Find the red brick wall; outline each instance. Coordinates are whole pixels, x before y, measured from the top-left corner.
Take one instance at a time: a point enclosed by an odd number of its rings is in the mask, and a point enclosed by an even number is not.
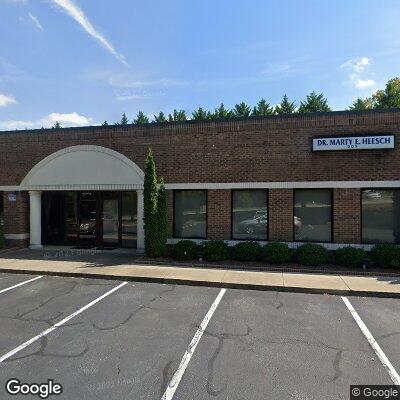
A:
[[[269,182],[324,181],[373,180],[398,180],[400,167],[400,111],[366,112],[355,113],[332,113],[317,115],[280,116],[243,120],[153,124],[142,126],[117,126],[10,132],[1,132],[0,137],[0,186],[18,185],[36,163],[56,151],[69,146],[88,144],[103,146],[118,151],[132,160],[143,169],[148,147],[152,147],[159,175],[164,177],[166,183],[215,182]],[[396,134],[396,150],[376,150],[329,152],[311,152],[311,139],[317,135],[369,134],[387,133]],[[334,189],[334,242],[358,243],[360,239],[360,213],[359,190]],[[269,240],[293,240],[293,201],[291,189],[270,189],[269,202]],[[231,239],[231,190],[209,190],[208,195],[208,239]],[[18,200],[16,205],[5,204],[5,232],[10,233],[28,233],[29,229],[27,194],[22,194],[23,200]],[[169,225],[172,234],[172,192],[168,192]]]
[[[173,191],[167,191],[167,207],[168,217],[168,236],[171,237],[173,236]]]
[[[29,233],[29,194],[26,192],[16,192],[16,202],[10,202],[8,198],[8,192],[3,192],[4,214],[4,234],[24,234]],[[25,246],[29,243],[29,239],[6,239],[6,245],[11,246]]]
[[[397,148],[393,151],[377,150],[330,152],[311,152],[311,140],[313,136],[374,133],[400,133],[400,111],[385,112],[333,113],[318,115],[298,115],[286,117],[279,116],[245,120],[214,122],[195,122],[168,124],[151,124],[144,126],[115,126],[88,128],[65,128],[61,130],[41,130],[0,133],[0,185],[17,185],[35,164],[51,153],[69,146],[84,144],[92,144],[111,148],[127,156],[143,169],[147,148],[152,146],[159,173],[167,183],[206,182],[256,182],[334,180],[360,180],[367,176],[369,180],[397,180],[400,166],[399,134],[396,140]]]
[[[269,240],[274,241],[293,241],[293,189],[271,189],[269,192]]]
[[[231,190],[208,190],[207,228],[207,238],[215,240],[227,240],[231,239]]]
[[[333,194],[333,241],[337,243],[361,243],[361,210],[360,189],[334,189]]]

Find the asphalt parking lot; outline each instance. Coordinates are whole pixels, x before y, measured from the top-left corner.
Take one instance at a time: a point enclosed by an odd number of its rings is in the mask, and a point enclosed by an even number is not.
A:
[[[24,383],[41,383],[51,379],[63,386],[62,395],[48,397],[56,399],[162,399],[285,399],[349,399],[349,384],[393,384],[393,373],[400,372],[400,299],[348,297],[348,299],[392,366],[392,375],[369,343],[341,296],[258,291],[147,283],[10,274],[0,274],[0,399],[23,399],[39,397],[7,394],[5,386],[8,379],[15,378]]]

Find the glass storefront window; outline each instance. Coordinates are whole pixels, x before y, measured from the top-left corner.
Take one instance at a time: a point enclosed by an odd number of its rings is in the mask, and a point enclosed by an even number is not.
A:
[[[363,243],[400,243],[400,189],[367,189],[362,191],[362,239]]]
[[[181,238],[206,238],[207,214],[207,192],[202,190],[176,190],[174,193],[174,236]]]
[[[265,190],[234,190],[232,193],[232,238],[242,240],[267,240],[268,236],[268,192]]]
[[[318,189],[314,190],[306,189],[298,189],[294,191],[294,241],[301,241],[324,242],[331,242],[332,220],[332,211],[331,213],[332,206],[331,202],[332,197],[330,189]]]

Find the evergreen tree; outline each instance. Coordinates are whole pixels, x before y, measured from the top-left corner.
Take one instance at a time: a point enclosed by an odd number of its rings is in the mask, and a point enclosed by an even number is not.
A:
[[[215,109],[214,114],[213,112],[210,116],[210,118],[215,119],[220,119],[229,118],[233,116],[233,114],[231,110],[226,109],[223,103],[221,103],[219,107]]]
[[[56,121],[53,127],[55,129],[57,129],[62,128],[60,122],[58,121]]]
[[[157,240],[158,238],[158,256],[161,256],[165,254],[166,247],[168,234],[168,229],[167,206],[167,197],[165,188],[163,178],[160,178],[160,184],[158,189],[157,206],[157,217],[158,235]]]
[[[128,125],[129,123],[129,121],[125,113],[123,113],[123,114],[120,121],[116,124],[119,125]]]
[[[102,126],[108,126],[108,123],[106,119],[102,124]]]
[[[369,98],[364,99],[360,98],[357,98],[349,108],[349,110],[364,110],[371,109],[373,105],[372,104],[372,100]]]
[[[373,107],[381,109],[384,108],[400,108],[400,78],[394,78],[389,80],[383,90],[379,90],[372,95],[372,99]]]
[[[158,196],[156,168],[151,148],[149,149],[145,165],[144,190],[144,219],[145,241],[145,251],[148,256],[153,257],[158,254],[157,245],[158,228],[157,223],[157,198]]]
[[[167,122],[167,120],[164,113],[161,110],[160,113],[158,115],[154,115],[154,122],[157,123]]]
[[[136,117],[137,118],[133,120],[133,123],[136,125],[140,125],[149,123],[149,120],[147,116],[141,111],[139,111]]]
[[[202,107],[200,107],[192,113],[192,120],[205,120],[210,119],[211,116],[209,111],[205,111]]]
[[[281,115],[288,114],[292,114],[296,112],[296,109],[295,102],[290,102],[287,95],[285,94],[280,104],[275,107],[275,110],[277,114]]]
[[[300,103],[300,106],[298,110],[299,114],[300,113],[327,112],[332,111],[327,102],[327,100],[322,93],[317,94],[314,90],[313,92],[312,92],[308,95],[307,96],[305,101]]]
[[[233,111],[233,116],[238,118],[245,117],[249,117],[251,113],[251,109],[246,103],[242,102],[240,103],[235,105]]]
[[[187,120],[186,113],[184,110],[178,110],[174,109],[173,112],[173,114],[169,114],[168,118],[169,122],[185,121]]]
[[[265,99],[261,99],[253,109],[252,114],[254,116],[261,116],[272,115],[275,113],[274,108],[270,106],[270,105]]]

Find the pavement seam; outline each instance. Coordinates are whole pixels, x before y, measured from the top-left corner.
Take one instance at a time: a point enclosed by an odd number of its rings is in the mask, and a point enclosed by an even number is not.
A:
[[[351,293],[352,291],[352,290],[348,285],[346,281],[345,281],[341,275],[338,275],[342,281]]]

